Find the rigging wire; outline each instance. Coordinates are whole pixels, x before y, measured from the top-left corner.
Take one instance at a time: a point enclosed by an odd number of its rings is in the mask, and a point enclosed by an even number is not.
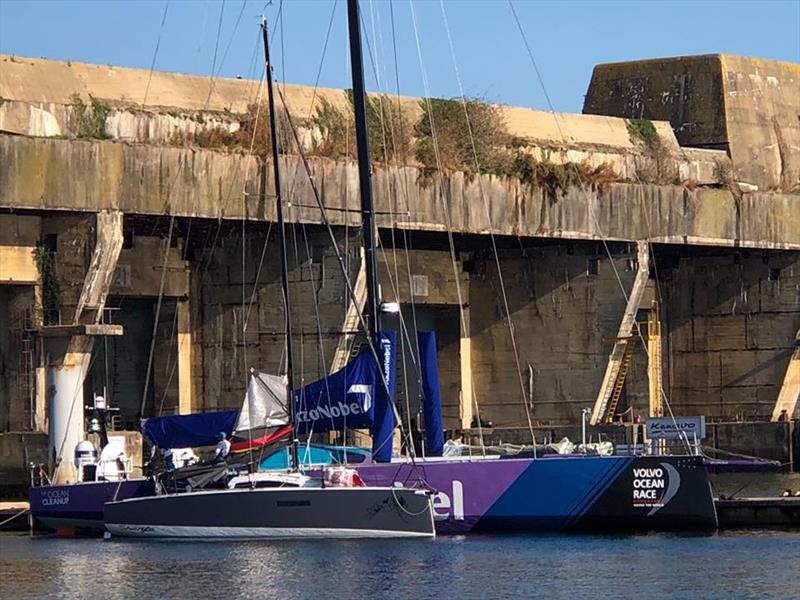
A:
[[[150,86],[158,54],[162,35],[167,16],[169,5],[169,0],[166,0],[160,26],[156,44],[154,51],[147,82],[145,89],[142,105],[146,104],[147,99]]]
[[[388,167],[393,161],[395,170],[399,170],[399,165],[393,115],[384,111],[386,99],[384,96],[377,64],[377,50],[374,52],[362,18],[362,26],[368,54],[379,91],[378,97],[379,119],[381,127],[381,135],[384,152],[384,162]],[[406,361],[405,344],[416,349],[416,357],[412,352],[409,357],[415,370],[418,392],[422,389],[422,375],[417,359],[420,353],[418,338],[412,340],[407,326],[403,308],[400,303],[399,308],[399,324],[401,348],[401,363],[403,367],[404,395],[408,432],[412,431],[407,365]],[[387,276],[394,295],[399,302],[400,298],[398,262],[397,263],[395,231],[398,222],[393,222],[390,227],[394,269],[394,278],[391,269],[392,262],[389,260],[383,240],[377,235],[378,246],[387,269]],[[388,185],[391,197],[397,197],[397,186],[395,178],[389,178]],[[410,264],[406,255],[408,268],[407,274],[408,278],[409,294],[413,304]],[[392,154],[391,161],[389,154],[389,144],[387,138],[387,120],[389,126]],[[399,77],[397,81],[398,115],[402,111],[399,92]],[[406,186],[404,190],[406,199],[406,206],[408,206],[408,194]],[[375,35],[375,19],[372,18],[373,35]],[[412,311],[414,315],[414,323],[416,323],[416,315],[412,304]],[[382,46],[382,36],[377,41]],[[398,126],[402,127],[402,117]],[[407,187],[407,176],[404,180]],[[404,153],[404,167],[406,155]],[[413,446],[410,451],[415,452]],[[372,2],[370,5],[372,15]],[[380,18],[378,11],[378,23]]]
[[[212,63],[211,74],[212,76],[209,85],[208,95],[206,101],[207,106],[210,102],[211,97],[214,87],[214,75],[215,71],[220,38],[223,20],[225,5],[226,0],[222,0],[220,10],[217,33]]]
[[[394,2],[389,2],[390,21],[392,36],[392,50],[395,80],[395,86],[398,115],[402,109],[400,90],[399,62],[398,55],[396,29],[394,13]],[[410,261],[410,241],[406,228],[402,228],[403,245],[406,268],[407,281],[411,310],[412,322],[416,324],[416,304],[412,290],[411,266]],[[403,168],[401,189],[405,200],[405,214],[408,219],[410,214],[408,170]],[[406,410],[409,430],[411,430],[411,414],[409,394],[408,377],[404,354],[403,359]],[[406,140],[405,133],[403,129],[404,122],[402,117],[399,122],[400,138],[402,144],[401,153],[403,160],[403,166],[407,166],[409,151],[405,144]],[[395,279],[399,282],[399,275],[396,249],[397,245],[395,237],[395,226],[391,230],[391,238],[395,272]],[[419,357],[419,344],[417,338],[417,354]],[[404,326],[404,319],[401,313],[401,322]]]
[[[534,447],[534,454],[536,441],[532,423],[530,401],[524,382],[518,347],[504,283],[504,279],[492,224],[491,211],[484,191],[482,178],[478,177],[478,184],[480,193],[489,225],[489,233],[499,281],[511,342],[515,360],[520,389],[525,409],[526,418]],[[444,2],[440,0],[440,6],[443,18],[450,51],[464,111],[467,128],[474,163],[477,173],[481,170],[468,109],[459,70]]]
[[[550,111],[553,117],[560,135],[563,141],[567,139],[563,131],[556,111],[549,95],[542,76],[534,57],[533,52],[512,0],[507,1],[527,52],[529,58],[541,87]],[[598,218],[585,183],[576,166],[571,165],[577,175],[581,190],[586,200],[595,226],[600,234],[601,241],[607,255],[619,287],[627,303],[629,298],[616,266],[605,236],[602,232]],[[662,384],[660,387],[662,399],[675,426],[678,426],[668,398]],[[649,350],[640,328],[637,324],[636,329],[638,336],[642,342],[646,355],[650,359]],[[649,249],[648,255],[653,257],[653,264],[655,260],[648,222],[648,237],[646,241]],[[687,450],[692,451],[687,435],[683,431],[683,440]],[[643,184],[637,173],[636,175],[641,190]],[[660,295],[660,285],[658,291]]]
[[[425,94],[426,111],[428,115],[435,160],[438,174],[442,172],[439,144],[430,96],[430,88],[424,63],[413,1],[409,0],[414,31],[418,58]],[[460,325],[460,334],[462,338],[469,338],[464,312],[464,303],[460,285],[460,279],[458,275],[454,238],[452,232],[452,223],[450,219],[450,206],[445,194],[441,177],[437,179],[439,195],[442,200],[445,225],[453,268],[459,305]],[[475,388],[474,381],[471,376],[470,381],[470,391],[472,395],[475,412],[475,416],[479,426],[479,432],[481,440],[483,439],[482,431],[480,425],[480,407]]]
[[[164,252],[164,263],[160,285],[160,289],[156,309],[156,317],[153,330],[155,332],[158,325],[158,316],[160,312],[163,295],[164,277],[169,254],[169,250],[171,246],[171,241],[176,221],[174,213],[170,215],[169,233]],[[164,205],[162,210],[166,210],[168,206],[172,190],[177,182],[187,162],[186,160],[180,160],[177,170],[166,189]],[[141,406],[145,406],[150,377],[149,374],[152,370],[152,363],[154,350],[156,339],[154,334],[151,340],[148,361],[148,374],[146,378],[142,399]],[[56,457],[56,463],[53,476],[54,478],[63,459],[64,442],[66,442],[66,437],[62,442]],[[160,43],[161,32],[160,32],[154,55],[148,80],[148,85],[154,69]],[[86,375],[90,373],[96,357],[93,355],[86,372],[82,374],[79,380],[83,381]],[[158,228],[161,217],[166,215],[161,214],[157,217],[152,229],[151,236],[153,236]],[[205,275],[210,264],[210,257],[205,266],[199,269],[201,278]],[[162,18],[162,30],[166,20],[169,0],[167,0]],[[70,411],[67,419],[68,427],[74,416],[74,400]],[[214,246],[222,224],[222,216],[219,217],[217,231],[214,238]],[[230,195],[230,190],[238,179],[240,173],[237,171],[236,175],[232,178],[231,185],[228,196]],[[74,398],[76,399],[79,391],[82,389],[82,385],[78,384],[74,393]],[[203,110],[207,110],[211,93],[210,93]],[[189,221],[189,231],[191,231],[192,218],[190,216]],[[224,204],[220,214],[222,215],[224,211]],[[173,332],[170,337],[174,336],[174,322],[173,325]],[[213,255],[213,246],[210,254]],[[121,301],[119,307],[123,306]],[[255,60],[255,51],[253,57]],[[255,64],[253,60],[253,69]],[[177,320],[177,312],[175,317]]]
[[[169,230],[165,245],[164,256],[160,281],[158,299],[153,323],[152,336],[149,353],[141,405],[140,408],[140,414],[144,414],[144,410],[148,392],[153,360],[156,336],[161,308],[166,277],[169,254],[175,221],[175,217],[173,213],[170,218]]]
[[[229,40],[224,51],[216,72],[216,77],[218,77],[222,69],[233,41],[235,39],[238,28],[246,6],[249,0],[243,0],[241,7],[234,25],[234,27]]]
[[[277,90],[283,106],[286,112],[289,126],[299,152],[301,161],[305,171],[322,219],[335,254],[340,271],[342,273],[348,294],[352,302],[358,306],[353,284],[348,273],[344,267],[344,260],[335,238],[328,214],[315,180],[311,167],[302,145],[297,128],[294,124],[283,92],[278,86]],[[384,377],[379,377],[383,389],[389,399],[396,421],[401,422],[393,397],[388,387],[388,383]],[[367,344],[372,356],[377,363],[381,363],[374,341],[367,336]],[[363,315],[360,309],[357,314],[361,326],[364,331],[368,331]],[[389,437],[384,443],[391,442],[393,438]],[[405,433],[402,428],[400,433]]]
[[[406,324],[402,305],[399,305],[399,325],[401,348],[407,343],[409,347],[415,346],[417,351],[416,357],[412,352],[410,358],[415,371],[418,385],[418,390],[422,390],[422,376],[417,360],[420,352],[418,338],[412,341]],[[395,297],[400,299],[396,254],[394,255],[395,277],[392,276],[391,265],[383,241],[378,237],[378,245],[387,268],[386,274]],[[380,93],[378,99],[379,115],[384,153],[384,162],[387,166],[391,164],[388,154],[388,145],[386,135],[386,120],[384,110],[384,99]],[[376,81],[380,81],[374,55],[363,17],[360,24],[364,32],[364,38],[373,71]],[[404,352],[403,360],[406,408],[406,416],[408,420],[408,431],[411,432],[411,413],[408,398],[408,377]],[[395,168],[398,168],[393,120],[389,118],[389,127],[393,144]],[[412,290],[411,279],[410,262],[406,254],[407,271],[409,290]],[[390,177],[389,184],[390,195],[396,196],[396,184]],[[408,208],[407,174],[405,171],[403,180],[406,185],[403,190],[406,202]],[[394,234],[394,230],[397,226],[396,222],[391,226],[392,244],[393,251],[396,246]],[[402,426],[402,421],[395,405],[395,410],[398,417],[397,425]],[[412,310],[414,322],[416,323],[416,315],[412,299]],[[398,87],[398,113],[401,109],[399,102],[400,97]],[[414,453],[413,444],[409,449]],[[406,215],[410,214],[407,207]],[[395,190],[392,195],[391,190]]]

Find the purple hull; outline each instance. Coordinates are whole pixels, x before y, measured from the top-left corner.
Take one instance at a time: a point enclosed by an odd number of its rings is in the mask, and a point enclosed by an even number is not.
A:
[[[437,532],[458,534],[474,532],[591,530],[692,530],[717,528],[717,519],[707,472],[700,457],[553,456],[534,459],[437,459],[381,464],[358,464],[358,471],[368,485],[388,486],[397,482],[411,487],[426,485],[437,491],[434,503]],[[150,480],[133,480],[120,483],[104,482],[34,488],[30,490],[31,509],[35,517],[50,527],[103,528],[103,504],[112,499],[123,499],[154,494]]]
[[[151,479],[135,479],[118,482],[90,482],[73,484],[32,487],[29,491],[30,508],[33,515],[45,526],[54,529],[66,528],[71,529],[104,530],[103,506],[107,501],[154,495],[155,489]]]
[[[602,530],[650,530],[713,529],[717,527],[716,513],[707,473],[700,457],[615,457],[555,456],[536,459],[442,460],[417,461],[416,466],[409,463],[376,464],[359,466],[359,473],[368,485],[390,485],[396,481],[409,486],[427,484],[438,492],[433,503],[438,532],[446,533],[517,531]]]

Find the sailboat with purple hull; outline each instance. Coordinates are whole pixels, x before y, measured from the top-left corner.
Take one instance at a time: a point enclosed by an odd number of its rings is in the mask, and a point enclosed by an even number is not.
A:
[[[373,435],[372,460],[356,465],[360,476],[368,486],[389,487],[398,485],[434,490],[433,508],[436,530],[441,533],[601,530],[613,531],[652,530],[714,530],[718,524],[710,483],[702,457],[690,455],[589,456],[576,454],[527,457],[483,456],[408,458],[392,456],[392,440],[397,421],[393,403],[395,343],[391,332],[380,332],[380,297],[377,280],[374,211],[372,199],[358,4],[357,0],[348,0],[348,6],[365,258],[367,266],[367,301],[362,319],[369,346],[342,370],[293,394],[298,434],[369,427]],[[119,501],[141,492],[141,486],[95,481],[75,494],[75,486],[51,486],[30,488],[31,511],[35,516],[67,527],[73,515],[80,515],[82,523],[102,527],[103,504],[111,497]],[[423,396],[432,403],[425,407],[428,434],[439,437],[432,446],[441,446],[441,416],[436,404],[437,390]],[[428,365],[422,378],[435,390],[435,355],[422,362]],[[311,182],[320,210],[324,210],[316,188]],[[47,503],[50,497],[62,497],[58,504]],[[355,302],[354,291],[349,289],[351,300]]]

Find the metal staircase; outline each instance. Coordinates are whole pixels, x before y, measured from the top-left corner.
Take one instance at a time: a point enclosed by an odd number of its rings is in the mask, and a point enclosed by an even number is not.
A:
[[[638,269],[612,351],[610,355],[604,378],[593,409],[590,424],[596,425],[603,421],[609,411],[609,404],[617,384],[625,353],[629,346],[628,339],[633,335],[636,315],[644,295],[649,277],[649,251],[647,242],[638,242]]]
[[[632,337],[622,342],[625,346],[619,369],[614,384],[613,390],[608,405],[607,411],[604,419],[606,423],[612,423],[624,388],[626,377],[629,371],[635,349],[636,339]]]

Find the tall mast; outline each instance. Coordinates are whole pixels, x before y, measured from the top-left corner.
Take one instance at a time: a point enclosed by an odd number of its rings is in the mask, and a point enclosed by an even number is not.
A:
[[[348,0],[348,20],[356,138],[361,204],[362,222],[366,267],[366,284],[367,296],[364,315],[368,330],[367,335],[371,337],[377,348],[380,342],[380,305],[376,247],[376,232],[371,181],[371,168],[367,124],[366,99],[364,80],[359,8],[358,0]]]
[[[366,334],[372,341],[379,358],[377,366],[378,377],[384,379],[384,385],[376,384],[372,433],[372,455],[375,462],[391,462],[393,433],[396,423],[393,403],[390,390],[393,366],[390,364],[394,350],[382,343],[380,323],[380,303],[377,264],[375,215],[371,182],[371,168],[368,138],[366,104],[358,0],[348,0],[348,20],[355,119],[363,233],[366,268],[367,296],[364,315],[367,328]]]
[[[273,71],[271,62],[267,23],[265,18],[261,25],[265,55],[269,114],[277,218],[279,229],[282,287],[285,311],[286,350],[287,362],[287,398],[290,422],[296,427],[296,421],[294,396],[292,334],[292,323],[288,271],[287,248],[283,207],[279,161],[278,141],[272,75]],[[291,451],[292,463],[295,469],[299,469],[298,454],[298,442],[295,428],[292,433]]]

